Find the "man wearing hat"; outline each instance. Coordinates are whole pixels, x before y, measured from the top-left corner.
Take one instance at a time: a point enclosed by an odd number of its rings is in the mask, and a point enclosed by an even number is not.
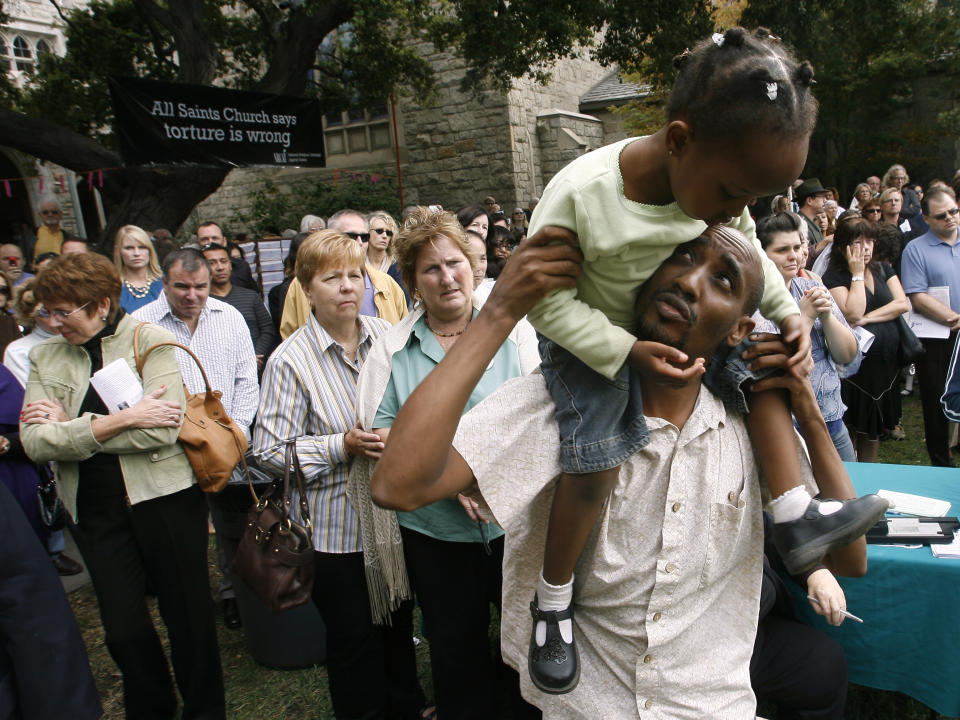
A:
[[[804,181],[795,191],[795,197],[801,217],[805,220],[808,227],[808,246],[812,248],[823,242],[823,238],[820,228],[814,220],[815,216],[823,209],[825,201],[829,194],[818,178],[811,178]]]

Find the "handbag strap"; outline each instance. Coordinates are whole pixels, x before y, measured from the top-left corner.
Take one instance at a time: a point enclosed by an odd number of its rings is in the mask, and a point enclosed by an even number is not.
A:
[[[293,473],[299,497],[299,509],[305,526],[312,531],[312,524],[309,507],[304,487],[304,479],[296,449],[296,439],[287,442],[285,448],[285,456],[283,488],[283,503],[285,516],[287,515],[290,501],[290,480],[291,466],[293,469]]]

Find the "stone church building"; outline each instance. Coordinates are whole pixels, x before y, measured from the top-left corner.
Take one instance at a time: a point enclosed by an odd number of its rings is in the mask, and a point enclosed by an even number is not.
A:
[[[627,136],[618,118],[608,108],[641,96],[640,87],[620,81],[617,72],[588,59],[563,60],[554,67],[550,84],[542,85],[526,78],[515,81],[507,94],[487,90],[478,97],[459,88],[465,66],[451,54],[438,52],[426,42],[419,48],[436,70],[437,92],[428,105],[402,94],[378,108],[339,113],[324,117],[324,138],[327,157],[325,169],[240,169],[232,171],[221,188],[198,206],[186,228],[215,217],[228,222],[235,209],[269,177],[282,191],[296,194],[297,183],[327,181],[363,173],[398,179],[403,186],[403,204],[438,204],[450,210],[479,201],[492,194],[508,216],[514,206],[526,207],[531,198],[538,197],[551,177],[574,157]],[[231,225],[232,233],[245,230]]]

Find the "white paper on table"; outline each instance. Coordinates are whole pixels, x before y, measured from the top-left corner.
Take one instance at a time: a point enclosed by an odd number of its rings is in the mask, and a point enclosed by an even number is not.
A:
[[[881,497],[890,501],[891,505],[890,511],[903,514],[925,517],[942,517],[946,516],[952,504],[948,501],[912,494],[881,489],[876,493]]]
[[[139,402],[143,396],[143,389],[140,381],[123,358],[118,358],[105,366],[91,376],[91,383],[111,414],[115,413],[132,406]]]
[[[960,533],[955,533],[953,541],[951,543],[941,544],[932,544],[931,547],[932,554],[936,557],[960,558]]]
[[[948,338],[950,333],[950,328],[918,312],[914,312],[911,307],[908,323],[915,334],[922,338]],[[947,307],[950,307],[949,286],[934,286],[927,289],[927,294]]]

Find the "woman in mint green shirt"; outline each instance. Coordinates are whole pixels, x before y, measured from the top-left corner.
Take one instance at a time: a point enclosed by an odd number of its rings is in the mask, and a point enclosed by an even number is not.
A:
[[[469,500],[459,495],[412,512],[397,513],[407,573],[422,610],[430,648],[437,712],[440,717],[497,717],[495,679],[499,673],[490,660],[489,634],[490,602],[500,607],[503,530],[473,519]],[[456,218],[450,213],[435,213],[421,207],[409,218],[394,247],[404,280],[418,301],[412,313],[380,339],[363,369],[360,384],[372,388],[374,414],[371,426],[385,439],[401,405],[446,354],[476,314],[472,271],[478,259]],[[513,377],[532,371],[539,363],[533,329],[524,323],[500,349],[470,397],[465,412]],[[513,674],[511,690],[519,704],[518,678]],[[364,400],[360,399],[362,420]]]

